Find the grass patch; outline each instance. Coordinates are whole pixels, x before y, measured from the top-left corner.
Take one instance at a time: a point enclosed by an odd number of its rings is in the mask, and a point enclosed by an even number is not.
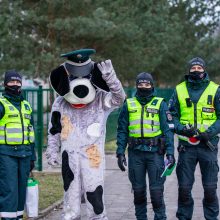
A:
[[[38,172],[40,173],[34,173],[34,177],[39,181],[39,210],[42,210],[46,208],[62,198],[63,196],[63,185],[62,178],[60,173],[42,173]]]
[[[115,152],[117,147],[116,144],[116,140],[111,141],[107,142],[105,144],[105,149],[106,151],[110,151]]]

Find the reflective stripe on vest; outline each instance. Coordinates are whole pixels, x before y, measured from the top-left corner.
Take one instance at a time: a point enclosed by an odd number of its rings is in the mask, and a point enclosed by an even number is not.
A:
[[[220,85],[218,85],[211,81],[207,87],[202,94],[198,102],[199,103],[194,103],[190,102],[191,107],[190,105],[189,107],[189,101],[190,99],[186,84],[186,82],[185,81],[180,84],[176,86],[176,88],[178,99],[180,106],[180,123],[184,125],[189,124],[193,125],[194,127],[199,129],[202,133],[203,132],[209,128],[217,119],[216,112],[214,106],[214,101],[215,95],[219,86]],[[188,141],[188,138],[184,136],[179,135],[179,139],[186,141]],[[188,107],[187,104],[187,99],[188,101]]]
[[[21,102],[21,112],[14,106],[5,98],[4,97],[0,97],[0,101],[3,106],[4,106],[5,112],[5,113],[3,117],[0,121],[0,144],[17,145],[25,144],[29,144],[34,142],[34,132],[33,127],[30,123],[32,110],[30,104],[26,101],[25,100]]]
[[[162,132],[160,128],[160,123],[159,112],[161,103],[163,100],[163,98],[154,97],[151,101],[152,102],[148,103],[144,106],[141,105],[136,98],[136,97],[125,100],[127,101],[128,110],[129,114],[129,127],[128,125],[129,132],[129,136],[137,138],[142,137],[154,137],[158,136],[163,133]]]

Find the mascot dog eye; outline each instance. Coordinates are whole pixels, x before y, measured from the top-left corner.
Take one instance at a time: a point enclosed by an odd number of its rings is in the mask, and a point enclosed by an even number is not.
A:
[[[74,108],[80,108],[84,107],[95,99],[96,88],[99,88],[109,92],[109,89],[106,83],[102,78],[102,74],[97,67],[97,64],[90,59],[89,55],[96,53],[94,49],[77,50],[69,53],[60,55],[69,59],[52,71],[50,75],[50,81],[53,88],[59,95],[64,97]]]

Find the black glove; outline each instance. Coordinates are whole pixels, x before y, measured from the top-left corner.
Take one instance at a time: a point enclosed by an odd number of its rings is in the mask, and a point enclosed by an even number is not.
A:
[[[35,162],[36,161],[32,160],[30,162],[30,173],[35,167]]]
[[[207,142],[211,139],[210,135],[206,132],[200,132],[199,135],[196,136],[197,139],[201,141]]]
[[[182,135],[188,137],[192,137],[196,135],[197,133],[196,129],[195,128],[191,126],[191,127],[184,126],[184,127],[180,133],[180,135]]]
[[[169,168],[172,168],[174,166],[175,162],[175,160],[174,155],[169,155],[171,154],[167,155],[166,155],[168,162],[168,164],[170,164]]]
[[[124,154],[119,154],[117,155],[118,161],[118,167],[122,170],[120,171],[125,171],[125,166],[127,166],[126,158]]]

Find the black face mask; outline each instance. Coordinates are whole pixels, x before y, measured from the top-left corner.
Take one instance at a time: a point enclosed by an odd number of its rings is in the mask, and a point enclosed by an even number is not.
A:
[[[151,95],[152,95],[152,94],[154,90],[153,88],[137,88],[137,95],[140,97],[147,97]]]
[[[194,72],[190,72],[189,75],[188,73],[189,79],[193,80],[198,81],[204,78],[205,74],[205,72],[201,72],[195,71]]]
[[[5,86],[5,92],[10,95],[17,96],[19,96],[21,93],[21,86],[14,85],[12,86]]]

